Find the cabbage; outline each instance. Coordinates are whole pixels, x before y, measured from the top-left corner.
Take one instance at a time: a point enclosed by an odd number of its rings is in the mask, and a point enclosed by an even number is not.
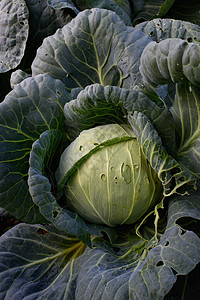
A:
[[[65,195],[69,202],[71,207],[83,217],[87,220],[96,223],[102,223],[111,226],[122,224],[129,224],[135,222],[157,202],[162,194],[162,185],[157,175],[142,152],[138,142],[134,133],[128,125],[108,124],[82,131],[80,135],[66,148],[61,157],[59,168],[57,172],[58,177],[62,178],[66,174],[71,173],[68,178],[64,190]]]

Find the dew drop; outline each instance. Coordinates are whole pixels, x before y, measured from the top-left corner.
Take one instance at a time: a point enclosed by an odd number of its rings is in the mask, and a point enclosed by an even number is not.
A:
[[[110,169],[113,173],[114,170],[114,167],[111,166]]]

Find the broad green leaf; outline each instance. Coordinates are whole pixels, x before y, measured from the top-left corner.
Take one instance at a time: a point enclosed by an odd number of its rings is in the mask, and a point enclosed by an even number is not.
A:
[[[37,206],[39,206],[41,212],[48,221],[52,223],[57,227],[70,233],[70,234],[74,234],[87,243],[89,243],[89,235],[86,226],[83,221],[79,218],[77,214],[66,210],[61,207],[57,202],[56,197],[56,193],[57,189],[54,190],[54,185],[56,184],[54,176],[54,173],[58,165],[61,153],[67,145],[68,140],[66,135],[56,130],[51,130],[49,131],[45,131],[40,137],[33,145],[32,150],[30,154],[30,163],[28,183],[29,185],[29,190],[33,200]],[[56,160],[57,155],[58,156],[57,163]]]
[[[56,130],[49,130],[51,131],[46,131],[41,135],[39,139],[34,142],[30,156],[30,163],[28,183],[30,193],[34,202],[40,209],[40,211],[49,222],[54,224],[54,226],[71,234],[75,235],[85,243],[89,245],[91,244],[90,239],[90,235],[97,235],[102,236],[102,232],[106,233],[110,240],[114,240],[116,234],[114,230],[110,228],[106,228],[103,226],[98,226],[94,224],[86,224],[81,217],[80,217],[74,212],[67,210],[66,205],[62,205],[62,200],[58,202],[58,187],[56,186],[55,171],[57,169],[61,153],[69,142],[66,133]]]
[[[190,0],[192,1],[184,0],[176,0],[171,8],[168,12],[166,16],[167,17],[169,16],[170,18],[183,20],[192,22],[198,25],[200,25],[200,4],[199,0]]]
[[[131,17],[131,7],[129,1],[130,0],[113,0],[116,4],[120,6],[125,12],[125,13]]]
[[[160,19],[156,18],[154,20],[148,21],[143,22],[137,25],[136,27],[146,34],[147,34],[151,37],[153,41],[159,42],[165,39],[170,38],[179,38],[185,40],[189,42],[200,42],[200,28],[199,26],[192,23],[180,20],[169,19],[163,18],[164,19],[158,18]]]
[[[152,85],[163,84],[173,82],[173,83],[184,82],[188,81],[195,85],[199,86],[200,78],[199,57],[200,59],[200,45],[197,43],[189,43],[184,40],[176,38],[169,38],[158,43],[154,42],[149,43],[144,50],[142,54],[140,70],[142,74],[145,81]]]
[[[30,196],[28,189],[27,180],[29,164],[29,157],[33,142],[40,136],[43,131],[54,129],[59,129],[63,130],[64,119],[63,108],[64,104],[69,100],[69,96],[62,82],[53,79],[47,75],[39,75],[39,76],[25,79],[21,84],[16,85],[14,89],[7,95],[5,99],[0,105],[0,184],[0,207],[4,208],[12,215],[21,220],[28,222],[39,222],[41,218],[38,208],[33,202]]]
[[[32,225],[22,224],[16,226],[6,233],[0,239],[0,278],[1,282],[0,289],[0,295],[2,299],[18,298],[20,290],[20,297],[32,299],[46,299],[93,300],[123,299],[146,300],[162,300],[177,280],[177,275],[186,275],[200,262],[200,239],[187,225],[187,219],[191,224],[200,221],[200,199],[198,193],[185,196],[174,195],[170,200],[169,205],[167,227],[156,244],[143,240],[135,235],[133,228],[118,228],[118,239],[112,244],[102,238],[92,237],[93,249],[86,248],[84,244],[72,236],[51,226]]]
[[[169,10],[173,4],[174,4],[175,0],[165,0],[165,1],[160,8],[157,14],[156,12],[156,15],[152,16],[152,19],[156,17],[163,17]]]
[[[176,95],[173,106],[171,110],[172,114],[173,114],[178,134],[179,134],[179,145],[177,153],[177,160],[181,162],[189,171],[199,178],[200,176],[200,89],[193,85],[180,83],[176,85]]]
[[[75,0],[75,2],[80,9],[81,10],[89,9],[94,8],[98,8],[107,9],[117,13],[124,23],[128,26],[132,26],[131,19],[131,10],[130,5],[128,0],[100,0],[102,1],[96,0]]]
[[[15,85],[20,83],[25,79],[29,77],[31,77],[31,75],[26,73],[26,72],[23,71],[19,69],[17,70],[11,74],[10,83],[12,89],[13,89]]]
[[[78,14],[79,13],[79,9],[75,6],[75,1],[69,0],[47,0],[47,4],[54,9],[62,9],[64,8],[71,9],[75,12],[74,13]]]
[[[131,0],[131,2],[133,6],[133,10],[135,13],[133,20],[133,23],[134,25],[140,22],[142,21],[140,20],[146,21],[144,20],[149,20],[156,17],[162,17],[170,8],[174,2],[176,0],[146,0],[142,1],[136,0]]]
[[[38,49],[36,57],[33,62],[32,67],[32,71],[33,75],[46,73],[63,81],[67,88],[71,90],[76,87],[84,87],[90,84],[97,83],[104,85],[109,84],[122,87],[131,88],[138,82],[140,82],[141,78],[139,71],[140,57],[145,46],[149,43],[151,39],[140,31],[131,27],[127,27],[116,13],[103,9],[95,8],[90,10],[86,10],[78,14],[76,18],[59,30],[53,35],[44,40],[42,46]]]
[[[74,286],[78,270],[74,263],[79,256],[85,251],[86,246],[75,237],[68,234],[51,226],[21,224],[16,226],[6,233],[0,239],[0,277],[1,281],[0,290],[0,298],[3,299],[64,299],[75,300],[75,295]]]
[[[83,294],[85,299],[112,299],[114,294],[116,299],[131,299],[138,300],[142,299],[151,300],[163,299],[175,282],[178,274],[183,275],[191,271],[199,261],[200,255],[200,238],[192,231],[183,229],[177,225],[177,221],[187,216],[199,220],[200,216],[199,211],[199,195],[188,197],[174,197],[170,204],[168,218],[169,222],[166,230],[158,244],[152,250],[144,249],[139,259],[135,251],[142,243],[133,237],[132,241],[133,245],[129,252],[121,253],[123,246],[119,243],[109,249],[108,244],[106,251],[102,249],[102,245],[96,239],[97,249],[91,250],[87,258],[85,258],[83,266],[78,275],[76,293],[77,299],[81,298]],[[134,245],[134,241],[138,241],[138,247]]]
[[[133,114],[129,115],[129,121],[137,137],[139,143],[143,152],[149,161],[153,169],[157,172],[158,176],[161,181],[163,185],[164,191],[164,196],[169,196],[175,192],[187,183],[195,185],[195,177],[186,169],[179,164],[172,156],[168,154],[166,150],[163,146],[162,141],[154,127],[147,117],[147,116],[140,112],[135,111]]]
[[[162,139],[163,143],[170,152],[176,151],[174,125],[172,116],[168,109],[164,106],[162,102],[158,105],[147,97],[143,92],[136,88],[134,90],[130,90],[117,87],[109,86],[104,87],[98,84],[95,84],[87,87],[78,94],[76,99],[71,101],[65,105],[64,112],[67,126],[75,128],[78,132],[99,125],[110,123],[127,123],[127,114],[133,113],[136,110],[144,113],[151,121]]]
[[[2,0],[0,3],[0,26],[1,30],[0,35],[0,73],[3,73],[15,68],[19,65],[23,57],[28,37],[29,26],[28,23],[29,12],[25,1],[23,0],[9,1],[11,0]]]
[[[28,8],[29,12],[29,36],[23,61],[20,67],[24,70],[28,69],[29,71],[33,60],[36,54],[38,47],[41,46],[43,39],[50,35],[54,34],[58,28],[60,28],[71,21],[72,17],[67,10],[61,9],[58,10],[53,8],[48,5],[47,1],[35,0],[26,0],[26,4]]]

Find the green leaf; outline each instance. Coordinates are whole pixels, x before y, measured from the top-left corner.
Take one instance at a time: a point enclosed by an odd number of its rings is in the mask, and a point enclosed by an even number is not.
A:
[[[200,178],[200,115],[200,90],[198,87],[188,84],[176,84],[176,95],[173,106],[171,110],[172,114],[173,114],[178,134],[179,134],[179,145],[177,153],[177,160],[187,168],[191,173]]]
[[[25,224],[21,224],[16,226],[6,233],[0,239],[0,276],[1,280],[0,291],[0,295],[1,299],[21,298],[48,299],[63,299],[66,297],[70,300],[74,300],[75,294],[74,286],[76,279],[78,269],[74,264],[76,260],[85,250],[86,246],[75,237],[58,230],[52,226],[31,225]]]
[[[140,70],[142,74],[145,81],[152,85],[164,84],[172,82],[176,83],[181,82],[185,82],[189,81],[193,84],[199,86],[200,78],[200,70],[199,66],[200,56],[200,45],[197,43],[189,43],[184,40],[176,38],[170,38],[165,40],[158,43],[154,42],[149,43],[144,50],[142,54],[141,61],[141,65]]]
[[[200,198],[197,192],[186,196],[174,195],[170,200],[169,205],[167,226],[157,244],[146,242],[135,234],[133,227],[118,228],[118,239],[112,244],[100,237],[93,237],[93,248],[90,249],[74,237],[51,226],[32,225],[22,224],[16,226],[6,233],[0,239],[0,294],[2,298],[18,297],[20,290],[20,297],[43,299],[67,299],[71,300],[86,299],[90,300],[95,299],[121,299],[150,300],[163,299],[177,279],[177,275],[186,275],[200,262],[200,239],[187,224],[189,219],[191,225],[200,221]]]
[[[47,4],[54,9],[62,9],[64,8],[71,9],[75,12],[74,13],[78,14],[79,12],[79,11],[73,2],[75,1],[69,0],[47,0]]]
[[[45,1],[37,0],[26,0],[26,4],[28,8],[29,12],[29,36],[24,57],[22,63],[23,64],[19,66],[24,70],[28,69],[29,71],[33,60],[36,54],[38,47],[41,46],[43,39],[50,35],[54,34],[58,28],[60,28],[71,21],[72,17],[69,10],[61,9],[56,9],[49,6],[46,0]]]
[[[94,240],[97,248],[90,251],[89,255],[85,257],[83,268],[80,270],[77,282],[76,295],[78,300],[83,295],[88,299],[112,299],[114,294],[116,299],[153,299],[151,300],[163,299],[178,277],[173,273],[184,275],[191,271],[199,261],[200,253],[200,238],[192,231],[183,229],[177,225],[177,221],[187,216],[199,220],[200,216],[199,211],[199,195],[185,197],[175,196],[170,203],[168,218],[169,222],[166,230],[158,244],[150,250],[143,250],[142,254],[138,259],[138,255],[133,251],[142,243],[136,237],[132,236],[132,247],[129,251],[125,250],[122,242],[109,247],[108,245],[103,247],[103,243]],[[90,286],[96,287],[91,291]],[[101,298],[97,297],[101,294]]]
[[[169,19],[163,18],[155,18],[154,20],[148,21],[143,22],[137,25],[136,27],[146,34],[147,34],[151,37],[153,41],[159,42],[165,39],[170,38],[179,38],[185,40],[189,42],[200,42],[200,27],[190,22],[188,22],[180,20]]]
[[[136,110],[144,113],[149,118],[161,137],[164,144],[171,154],[176,150],[174,125],[171,113],[169,111],[162,102],[158,105],[152,101],[141,91],[137,88],[130,90],[117,87],[109,86],[104,87],[98,84],[95,84],[87,87],[78,94],[76,99],[71,101],[65,105],[64,110],[66,124],[69,128],[74,127],[78,132],[99,125],[109,123],[128,123],[127,119],[127,115],[132,113]]]
[[[168,12],[166,16],[167,17],[169,16],[170,18],[183,20],[192,22],[198,25],[200,25],[200,5],[199,0],[193,0],[189,1],[185,0],[176,0],[171,8]]]
[[[10,82],[12,90],[13,89],[15,85],[20,83],[25,79],[29,77],[31,77],[31,75],[26,73],[26,72],[23,71],[19,69],[15,71],[11,74]]]
[[[163,17],[169,10],[175,1],[176,0],[165,0],[165,1],[161,7],[160,7],[159,11],[156,15],[152,16],[152,19],[156,17]]]
[[[120,6],[125,12],[125,13],[131,17],[131,7],[129,1],[130,0],[113,0],[116,4]]]
[[[162,141],[154,127],[147,117],[147,116],[140,112],[135,111],[132,115],[129,115],[129,121],[137,137],[139,143],[144,154],[149,161],[153,169],[157,172],[158,176],[161,181],[163,185],[164,191],[164,196],[169,196],[178,190],[179,188],[188,183],[195,185],[195,177],[176,161],[173,157],[168,154],[166,150],[163,146]]]
[[[131,0],[135,14],[134,16],[133,23],[134,25],[140,22],[142,21],[140,20],[149,20],[156,17],[162,17],[170,8],[174,2],[176,0],[155,0],[157,1],[152,0],[148,0],[140,1],[136,0]]]
[[[131,10],[130,5],[128,0],[100,0],[102,1],[96,0],[75,0],[76,3],[78,7],[82,10],[93,8],[100,8],[110,10],[118,14],[122,21],[128,26],[132,26],[131,19]]]
[[[125,25],[116,13],[104,9],[94,8],[96,9],[86,10],[78,14],[76,18],[59,30],[53,35],[44,40],[42,46],[38,49],[36,57],[33,62],[32,67],[32,71],[33,75],[45,73],[62,80],[68,89],[72,89],[76,87],[83,87],[95,83],[100,83],[103,85],[112,85],[124,87],[132,87],[142,79],[139,73],[139,62],[141,54],[144,48],[151,40],[148,36],[133,28]]]
[[[29,191],[35,204],[39,207],[41,212],[44,216],[49,222],[54,224],[56,227],[66,231],[67,232],[75,235],[88,244],[90,244],[89,234],[83,220],[75,213],[63,209],[57,202],[56,196],[57,188],[54,189],[54,184],[56,184],[54,176],[55,171],[58,165],[61,152],[64,150],[68,142],[66,134],[63,133],[57,130],[51,130],[43,133],[38,140],[34,142],[30,156],[30,163],[28,183],[29,185]],[[56,157],[58,157],[56,164]],[[54,168],[54,173],[53,171],[52,167]]]
[[[43,131],[54,129],[59,129],[63,130],[64,121],[63,106],[69,100],[69,96],[62,82],[53,79],[47,75],[39,75],[39,76],[25,79],[21,84],[16,85],[14,89],[7,95],[5,99],[0,105],[0,163],[1,167],[0,178],[0,207],[4,208],[12,215],[21,220],[28,222],[39,222],[41,218],[38,208],[33,202],[30,196],[28,189],[27,180],[29,164],[29,155],[33,144]]]
[[[15,68],[19,65],[23,57],[28,37],[29,26],[28,23],[29,12],[27,8],[25,0],[18,0],[14,1],[6,0],[2,0],[0,3],[0,25],[1,29],[0,38],[0,73],[3,73]]]

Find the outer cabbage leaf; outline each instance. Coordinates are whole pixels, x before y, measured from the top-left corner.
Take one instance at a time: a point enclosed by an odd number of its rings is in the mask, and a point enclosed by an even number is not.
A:
[[[74,259],[83,253],[86,246],[75,237],[58,230],[52,226],[31,225],[25,224],[20,224],[4,234],[0,239],[0,276],[1,280],[0,291],[0,299],[16,299],[29,297],[29,299],[75,299],[75,294],[74,285],[76,281],[77,266],[74,265]]]
[[[176,95],[173,106],[171,110],[172,114],[173,114],[178,134],[179,141],[179,145],[177,153],[177,160],[182,164],[191,172],[199,178],[200,178],[200,89],[194,85],[182,84],[181,83],[176,85]]]
[[[158,43],[154,42],[149,43],[143,52],[141,59],[141,65],[140,70],[142,74],[144,79],[149,83],[153,85],[163,84],[172,82],[176,83],[181,82],[190,82],[193,84],[198,86],[200,81],[200,70],[199,65],[200,49],[200,45],[196,43],[189,43],[184,40],[176,38],[170,38],[165,40]]]
[[[106,233],[110,240],[114,240],[116,234],[113,229],[98,225],[85,223],[83,219],[73,212],[68,210],[66,206],[60,201],[58,201],[58,187],[56,186],[55,171],[57,169],[61,153],[66,147],[69,142],[66,136],[66,133],[56,130],[49,130],[41,134],[40,138],[34,142],[30,156],[29,179],[28,177],[29,190],[33,200],[37,206],[39,206],[41,212],[48,221],[54,224],[54,226],[71,234],[75,235],[85,243],[89,245],[91,244],[90,239],[90,235],[102,236],[102,232]]]
[[[153,41],[159,42],[165,39],[170,38],[179,38],[185,40],[189,42],[200,42],[200,28],[199,26],[189,22],[180,20],[168,19],[165,18],[161,19],[156,18],[150,21],[143,22],[137,25],[136,27],[151,37]]]
[[[3,73],[15,68],[19,65],[23,57],[28,37],[28,33],[29,29],[28,22],[29,13],[28,9],[24,0],[18,0],[14,1],[6,0],[2,0],[0,3],[0,25],[1,29],[0,36],[0,73]]]
[[[62,82],[53,79],[47,75],[40,75],[34,78],[27,78],[20,84],[16,85],[14,89],[7,95],[5,99],[0,105],[0,184],[0,207],[4,208],[12,215],[21,220],[28,222],[38,222],[44,219],[39,212],[38,207],[33,203],[28,190],[27,180],[29,164],[28,165],[30,151],[33,143],[40,135],[44,130],[57,129],[63,130],[64,119],[63,108],[64,104],[69,100],[69,96]]]
[[[118,0],[114,1],[110,0],[105,0],[101,1],[97,0],[72,0],[74,1],[68,0],[63,0],[65,1],[59,0],[48,0],[47,2],[49,6],[50,6],[55,9],[67,8],[71,9],[77,14],[81,11],[86,9],[95,8],[101,8],[110,10],[115,12],[118,14],[125,24],[130,26],[132,25],[131,20],[131,10],[130,5],[128,0]]]
[[[147,117],[147,116],[140,112],[135,111],[132,115],[129,115],[129,121],[137,137],[139,143],[143,152],[148,159],[153,169],[157,172],[158,176],[161,181],[163,185],[164,191],[164,195],[167,196],[171,195],[184,185],[188,183],[193,185],[194,188],[196,188],[195,184],[196,182],[195,177],[189,171],[170,155],[168,154],[166,150],[163,146],[162,141],[154,127]]]
[[[31,77],[31,75],[19,69],[14,72],[12,72],[10,80],[10,84],[12,89],[14,88],[14,86],[20,83],[25,79],[29,77]]]
[[[46,0],[45,1],[37,0],[25,0],[29,11],[29,36],[24,57],[21,68],[30,70],[30,66],[36,54],[38,47],[41,46],[43,39],[52,34],[54,34],[57,29],[62,27],[66,24],[70,22],[72,18],[69,13],[70,12],[63,9],[56,10],[48,5]]]
[[[113,0],[116,4],[120,6],[125,12],[125,13],[131,17],[131,6],[129,2],[129,0]]]
[[[142,21],[140,20],[149,20],[156,17],[161,17],[166,14],[174,2],[176,0],[155,0],[157,1],[151,0],[142,0],[144,1],[136,0],[131,0],[130,2],[132,3],[133,9],[133,23],[134,25],[140,22]]]
[[[77,214],[66,210],[61,208],[56,199],[56,189],[54,190],[53,184],[55,184],[55,180],[54,176],[53,167],[56,170],[59,160],[61,153],[65,148],[67,139],[66,135],[61,132],[57,130],[52,130],[48,131],[45,131],[40,137],[33,145],[32,150],[30,154],[30,163],[28,183],[29,185],[29,191],[31,195],[33,200],[40,209],[41,212],[49,222],[53,223],[57,227],[67,231],[71,234],[74,234],[87,243],[89,243],[89,236],[88,231],[84,222]],[[55,162],[57,155],[58,157],[57,163]],[[48,179],[51,178],[52,182]]]
[[[146,47],[142,55],[141,62],[141,72],[147,83],[154,85],[173,82],[178,83],[176,86],[176,94],[174,104],[171,110],[176,124],[178,135],[179,148],[177,152],[176,159],[187,169],[193,174],[199,178],[200,172],[200,163],[199,159],[200,155],[200,145],[199,147],[200,137],[199,123],[200,117],[200,93],[199,89],[200,75],[199,60],[200,62],[200,46],[196,43],[189,43],[180,39],[167,39],[158,43],[152,42]]]
[[[188,2],[187,0],[176,0],[171,8],[168,12],[166,16],[167,18],[168,16],[171,18],[183,20],[192,22],[196,24],[200,25],[200,5],[199,0],[192,0]]]
[[[104,85],[110,84],[112,85],[131,88],[138,82],[140,82],[141,76],[139,72],[140,56],[145,46],[149,43],[151,39],[140,31],[131,27],[127,27],[116,13],[104,9],[94,8],[96,9],[86,10],[78,14],[76,18],[59,30],[53,35],[44,40],[42,46],[38,49],[36,57],[33,62],[32,67],[32,72],[34,76],[41,73],[46,73],[55,78],[61,79],[69,90],[77,87],[84,87],[90,84],[97,83]]]
[[[128,0],[104,0],[98,1],[100,0],[75,0],[75,1],[80,9],[83,10],[93,8],[98,8],[107,9],[117,13],[124,23],[129,26],[132,26],[131,19],[131,10],[130,5]]]
[[[74,13],[78,14],[80,12],[78,8],[76,7],[74,3],[76,1],[68,0],[48,0],[46,1],[49,6],[55,9],[62,9],[64,8],[71,9],[75,12]]]
[[[164,144],[169,151],[172,152],[176,151],[175,144],[175,134],[173,120],[171,113],[164,105],[162,102],[156,103],[152,101],[141,91],[137,87],[132,90],[111,86],[104,87],[99,84],[95,84],[87,87],[78,94],[76,99],[73,100],[64,106],[64,112],[66,120],[66,125],[70,128],[75,128],[78,136],[78,132],[98,125],[102,125],[108,123],[124,123],[128,122],[126,118],[128,113],[132,113],[136,110],[145,113],[155,127],[161,137]]]
[[[177,280],[177,275],[186,275],[198,264],[200,256],[200,239],[194,232],[184,226],[184,221],[188,218],[193,222],[199,222],[200,218],[199,195],[193,194],[186,196],[173,196],[169,203],[168,220],[166,229],[157,244],[150,240],[144,241],[133,233],[130,229],[119,232],[119,238],[112,244],[102,238],[97,237],[93,238],[93,249],[86,248],[76,238],[50,226],[31,225],[21,224],[11,229],[0,238],[0,260],[1,264],[0,275],[1,282],[0,289],[0,294],[3,299],[10,299],[18,297],[20,291],[20,297],[34,299],[67,299],[76,300],[81,299],[86,300],[133,299],[138,300],[142,299],[151,300],[163,299]]]

